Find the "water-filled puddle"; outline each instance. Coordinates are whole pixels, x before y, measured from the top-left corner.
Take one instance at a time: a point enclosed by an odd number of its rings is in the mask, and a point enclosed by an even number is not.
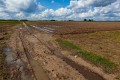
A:
[[[7,64],[12,64],[14,59],[12,53],[12,49],[10,48],[4,48],[3,50],[6,56],[6,60]]]
[[[28,72],[26,75],[26,70],[29,70],[25,67],[25,63],[21,60],[23,59],[17,58],[19,59],[15,59],[13,56],[12,49],[10,48],[4,48],[3,50],[6,56],[6,62],[8,67],[9,65],[9,69],[7,70],[11,70],[8,72],[12,72],[15,73],[17,77],[15,79],[15,76],[11,77],[11,79],[9,80],[19,80],[17,79],[22,80],[33,80],[31,72],[30,75]],[[14,69],[18,71],[16,72],[12,71],[11,69]],[[12,75],[12,74],[11,73],[11,75]],[[18,76],[19,76],[19,77],[18,78]]]

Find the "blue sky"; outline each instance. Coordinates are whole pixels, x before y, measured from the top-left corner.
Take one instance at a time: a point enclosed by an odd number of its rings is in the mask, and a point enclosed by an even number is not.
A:
[[[86,17],[86,19],[103,20],[109,20],[114,21],[112,20],[120,21],[120,0],[0,0],[0,19],[21,19],[38,20],[49,20],[53,19],[58,20],[84,20]]]
[[[40,4],[47,8],[51,9],[55,9],[53,10],[63,7],[65,7],[70,4],[70,0],[38,0],[38,2],[42,3]]]

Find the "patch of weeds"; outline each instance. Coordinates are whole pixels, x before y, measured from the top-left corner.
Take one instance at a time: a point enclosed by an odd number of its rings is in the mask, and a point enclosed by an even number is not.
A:
[[[76,45],[69,41],[62,39],[56,39],[56,40],[59,44],[60,46],[66,49],[69,49],[77,51],[78,55],[79,55],[88,60],[96,65],[102,66],[105,72],[110,73],[115,70],[116,67],[117,69],[118,64],[117,64],[114,62],[113,62],[110,60],[100,55],[94,54],[96,53],[89,52],[80,48],[80,47]]]
[[[66,40],[58,39],[55,40],[63,47],[69,49],[79,49],[79,47]]]

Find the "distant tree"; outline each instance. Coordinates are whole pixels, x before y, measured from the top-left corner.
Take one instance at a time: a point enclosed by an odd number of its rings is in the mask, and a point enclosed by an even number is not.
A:
[[[75,21],[73,20],[67,20],[70,21]]]
[[[91,21],[91,19],[87,20],[90,21]]]
[[[95,20],[92,19],[87,19],[89,20],[85,19],[83,20],[85,21],[89,21],[90,22]]]
[[[93,21],[93,19],[89,19],[89,21]]]
[[[23,19],[20,21],[29,21],[27,19]]]
[[[84,21],[87,21],[87,19],[84,19]]]
[[[49,20],[52,21],[57,21],[55,20]]]

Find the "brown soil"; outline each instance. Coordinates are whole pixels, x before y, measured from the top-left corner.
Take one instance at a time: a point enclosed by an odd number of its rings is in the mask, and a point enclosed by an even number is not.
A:
[[[120,56],[119,52],[120,54],[119,46],[120,48],[120,44],[117,40],[116,42],[115,39],[111,37],[105,36],[107,34],[102,35],[101,33],[104,33],[102,32],[98,33],[85,34],[71,35],[64,35],[63,37],[66,39],[68,39],[73,42],[73,43],[78,45],[82,48],[89,51],[93,52],[97,54],[102,55],[108,58],[112,59],[112,60],[117,62],[120,63]],[[109,32],[104,32],[106,33],[110,33],[110,35],[116,36],[112,33],[117,32],[116,31],[112,32],[111,31]],[[118,33],[119,32],[120,34],[120,31],[117,31]]]
[[[115,62],[119,65],[115,71],[112,73],[116,75],[116,76],[120,74],[120,53],[119,55],[120,51],[119,49],[120,45],[119,38],[120,31],[108,31],[106,32],[99,32],[87,34],[70,35],[66,35],[62,36],[66,39],[69,39],[71,41],[75,44],[79,46],[83,49],[88,50],[86,51],[92,52],[105,57],[108,58],[114,62]]]
[[[18,71],[15,70],[19,68],[14,67],[10,72],[12,72],[11,77],[12,80],[17,80],[21,79],[22,80],[27,80],[25,79],[31,80],[28,78],[39,80],[77,80],[115,80],[115,75],[111,74],[107,74],[102,71],[102,69],[90,64],[82,59],[82,58],[71,55],[72,53],[69,51],[65,51],[60,48],[56,42],[54,36],[50,34],[43,33],[33,30],[27,31],[29,30],[25,27],[21,27],[17,29],[16,29],[15,33],[12,36],[9,42],[9,47],[12,48],[13,55],[16,60],[20,59],[25,63],[25,67],[24,65],[23,68],[22,73],[19,69]],[[60,53],[57,57],[55,53],[56,49],[58,54],[59,51]],[[89,76],[93,74],[95,75],[94,78],[90,78],[93,76]],[[24,74],[25,73],[24,78],[20,75],[23,74]],[[80,69],[80,68],[84,67],[85,70]],[[64,30],[59,28],[60,30],[65,32]],[[96,29],[98,30],[101,29],[100,27]],[[92,23],[88,23],[93,25],[95,25]],[[79,28],[75,28],[76,31]],[[85,73],[80,71],[86,71]],[[13,77],[13,74],[17,74],[15,75]],[[72,62],[67,62],[67,61],[71,61]],[[67,31],[71,31],[71,29]],[[67,36],[63,36],[64,38]],[[61,55],[63,55],[62,57],[61,59]],[[73,66],[77,66],[77,68],[75,67]],[[73,25],[72,21],[71,24]],[[110,28],[113,29],[113,28],[114,27]],[[32,34],[30,33],[30,32],[32,32]],[[83,67],[78,67],[81,66]],[[88,71],[89,73],[86,72]],[[82,24],[84,24],[83,22]],[[116,27],[118,27],[117,25]],[[66,26],[65,28],[67,28]],[[81,29],[80,27],[79,29]],[[63,57],[64,55],[64,59]],[[27,74],[28,73],[30,74]]]
[[[0,80],[7,80],[9,77],[7,73],[9,71],[6,70],[5,59],[5,55],[3,49],[4,51],[4,49],[7,45],[6,44],[8,43],[6,43],[8,40],[14,29],[15,25],[16,24],[9,24],[5,23],[7,24],[0,24]]]
[[[71,55],[72,53],[68,51],[65,51],[60,49],[63,55],[70,59],[74,61],[80,65],[81,65],[86,67],[87,70],[87,68],[93,71],[94,72],[95,72],[102,76],[107,80],[115,80],[115,78],[116,76],[112,74],[108,74],[104,73],[104,72],[101,68],[97,67],[94,65],[90,64],[81,58],[79,57],[75,58],[75,56]],[[42,34],[36,33],[38,34],[34,34],[40,38],[38,39],[40,39],[45,42],[48,43],[45,41],[49,41],[48,44],[49,42],[49,46],[53,47],[54,45],[54,49],[56,46],[59,50],[59,47],[55,41],[55,39],[52,35],[46,34]],[[47,55],[42,57],[46,58],[45,59],[48,57],[45,57],[49,55]],[[48,64],[48,62],[47,62],[43,64]],[[49,52],[48,50],[48,54],[51,54]],[[88,80],[90,80],[90,75],[89,78]],[[85,74],[87,75],[90,73]],[[38,48],[37,51],[39,51]],[[64,58],[63,60],[65,60]],[[95,80],[94,78],[93,80]]]
[[[81,79],[79,80],[85,80],[84,77],[75,70],[68,65],[63,61],[51,53],[51,52],[46,46],[42,44],[36,39],[32,36],[28,35],[26,36],[27,40],[29,40],[32,45],[35,54],[33,54],[35,60],[39,62],[42,66],[48,75],[51,80],[73,80],[73,79],[77,80]],[[44,42],[49,46],[55,45],[55,44],[51,35],[45,34],[40,34],[38,33],[34,35],[39,36],[39,39]],[[47,44],[48,43],[53,44],[51,45]]]
[[[55,21],[56,22],[48,21],[40,21],[36,22],[29,22],[30,25],[34,25],[39,27],[43,27],[47,25],[54,26],[52,27],[56,26],[58,27],[55,27],[56,31],[55,32],[56,34],[60,34],[62,35],[65,34],[63,35],[67,34],[65,35],[70,34],[76,34],[85,33],[89,33],[101,31],[107,31],[120,30],[120,25],[119,27],[120,23],[120,22],[69,22]]]
[[[35,34],[33,34],[33,32],[32,32],[32,35],[34,35],[33,37],[35,38],[30,39],[31,37],[27,39],[30,40],[31,42],[35,41],[33,45],[35,44],[36,41],[37,43],[36,43],[37,45],[35,45],[35,47],[38,45],[40,47],[40,49],[39,48],[33,48],[34,49],[34,51],[37,51],[37,53],[42,53],[41,55],[39,54],[37,57],[35,57],[36,60],[42,60],[43,57],[43,61],[42,62],[44,62],[44,60],[47,60],[47,61],[45,61],[45,63],[43,65],[45,65],[43,68],[46,68],[45,70],[47,70],[46,66],[48,66],[48,69],[51,69],[52,68],[52,70],[47,72],[53,72],[53,71],[58,71],[59,69],[54,70],[55,69],[55,67],[57,67],[58,65],[61,65],[62,66],[63,65],[64,67],[63,67],[63,69],[62,69],[62,67],[59,67],[60,68],[60,70],[63,70],[62,72],[65,73],[64,75],[66,74],[66,72],[64,72],[65,71],[64,68],[65,68],[64,64],[66,64],[67,63],[67,65],[66,66],[69,66],[72,67],[74,69],[77,69],[73,71],[77,71],[77,72],[80,72],[81,74],[84,75],[85,78],[89,80],[96,80],[97,78],[98,80],[105,80],[102,77],[99,77],[100,76],[94,73],[93,71],[90,70],[90,69],[88,69],[83,66],[81,66],[77,64],[75,62],[68,58],[69,58],[62,55],[62,53],[60,53],[59,49],[62,51],[57,44],[56,45],[55,38],[52,35],[49,35],[49,34],[40,34],[40,32],[37,32]],[[79,77],[79,78],[77,77],[78,76],[73,74],[74,72],[70,72],[69,75],[71,75],[71,77],[75,77],[74,79],[76,78],[76,79],[80,79],[83,80]],[[65,79],[67,79],[67,80],[71,80],[71,78],[70,77],[63,78],[63,80]],[[62,59],[62,62],[56,62],[57,61],[57,59],[60,59],[61,60]],[[56,58],[56,60],[52,59],[52,57],[55,57]],[[37,40],[39,41],[39,44],[38,44]],[[43,52],[44,52],[44,54],[46,54],[46,55],[43,55]],[[40,47],[41,44],[43,47]],[[55,50],[55,52],[51,52]],[[35,40],[32,39],[36,38]],[[50,66],[52,65],[52,67],[49,67]],[[26,37],[29,37],[28,35]],[[50,58],[49,58],[49,55],[50,55]],[[49,64],[49,63],[52,63],[52,64]],[[57,64],[57,66],[54,65]],[[54,69],[52,67],[54,66]],[[56,76],[58,72],[56,73]],[[56,49],[58,50],[56,51]],[[58,53],[60,53],[59,55]],[[42,58],[40,58],[41,56]],[[52,62],[51,60],[53,60]],[[47,65],[48,63],[49,65]],[[53,66],[52,64],[54,64]],[[62,78],[62,76],[60,78]],[[59,64],[62,63],[62,64]],[[57,76],[58,79],[58,76]],[[36,40],[36,39],[38,39]],[[41,49],[43,49],[41,50]],[[54,54],[56,54],[54,55]],[[58,56],[56,57],[56,56]],[[46,58],[44,59],[44,58]],[[42,51],[42,52],[41,51]],[[47,53],[47,54],[46,54]],[[48,59],[48,60],[47,60]],[[48,61],[49,61],[49,62]],[[46,64],[46,65],[45,64]],[[71,70],[72,71],[72,70]],[[59,73],[60,74],[60,73]],[[68,73],[67,73],[68,74]],[[79,74],[79,73],[78,74]],[[67,76],[67,75],[66,75]],[[72,75],[73,75],[73,76]],[[77,77],[77,78],[76,77]],[[72,79],[73,79],[73,78]]]
[[[19,30],[19,29],[15,31],[15,32],[12,36],[9,42],[9,47],[12,48],[13,55],[16,60],[19,58],[25,63],[24,70],[22,72],[18,69],[17,71],[17,67],[13,66],[9,68],[9,70],[11,73],[10,79],[11,78],[13,80],[20,80],[18,79],[25,80],[30,80],[30,77],[33,80],[32,78],[35,78],[37,80],[47,80],[45,76],[47,74],[50,79],[51,80],[74,80],[72,79],[79,80],[85,80],[85,78],[75,70],[68,65],[63,61],[55,56],[56,55],[51,54],[51,52],[45,45],[41,44],[40,43],[40,42],[26,31],[26,29],[22,29],[20,32],[20,33],[22,37],[20,41]],[[52,40],[52,36],[47,35],[46,34],[42,34],[38,33],[37,35],[41,36],[40,39],[48,42]],[[20,75],[24,73],[25,73],[24,77],[23,77]],[[28,50],[29,56],[26,53]],[[21,43],[24,42],[24,44]],[[44,69],[41,69],[42,67]],[[49,38],[47,37],[49,36]],[[52,43],[54,43],[53,41]],[[40,67],[41,65],[41,68]]]
[[[17,29],[14,34],[13,33],[9,41],[8,46],[8,47],[12,49],[13,61],[10,62],[13,63],[8,65],[9,67],[8,66],[8,71],[10,75],[10,80],[33,80],[34,77],[33,76],[32,69],[27,58],[25,54],[24,48],[20,39],[19,34]],[[17,65],[17,61],[21,62],[21,60],[23,64],[21,65],[19,62]]]

